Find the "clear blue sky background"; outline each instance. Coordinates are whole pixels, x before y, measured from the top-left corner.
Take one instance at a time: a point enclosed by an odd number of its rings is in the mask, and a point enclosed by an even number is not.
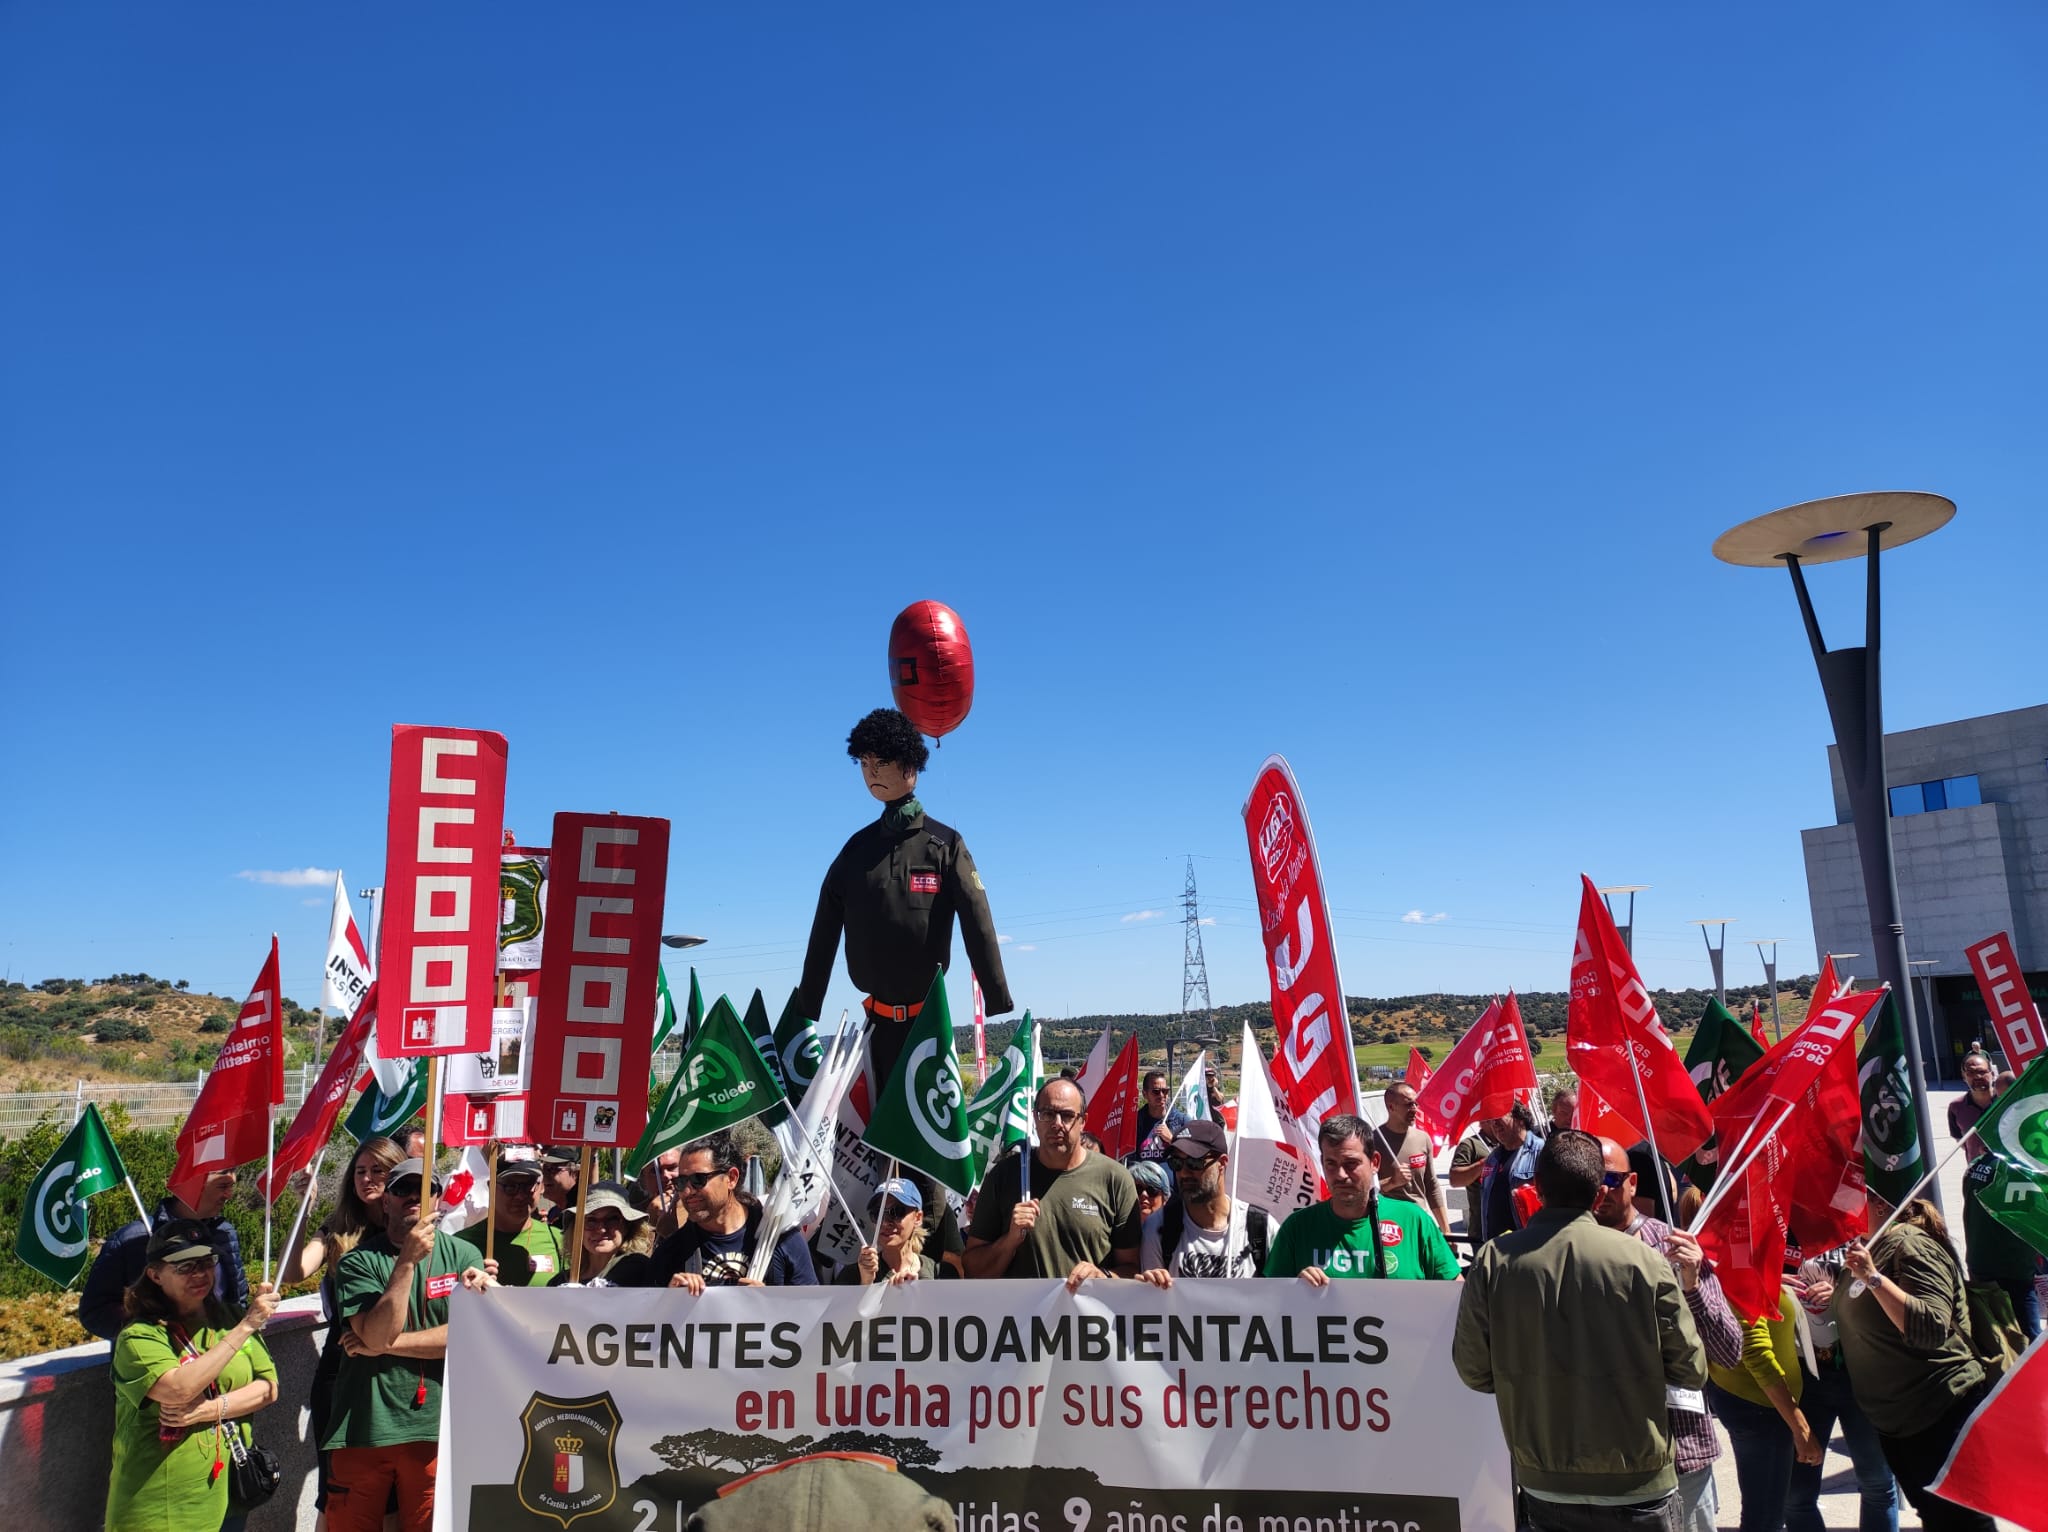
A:
[[[1814,966],[1798,829],[1830,820],[1825,715],[1786,580],[1711,560],[1721,529],[1779,504],[1861,488],[1935,488],[1962,507],[1950,529],[1889,559],[1888,719],[1895,728],[2042,702],[2043,393],[2048,14],[2033,5],[1421,10],[1386,7],[675,7],[599,13],[450,5],[410,13],[22,4],[0,10],[0,611],[7,737],[0,755],[0,964],[16,979],[140,969],[239,995],[278,929],[291,993],[315,999],[327,892],[244,875],[338,865],[355,887],[381,876],[389,724],[492,726],[511,738],[510,823],[532,839],[565,807],[673,816],[669,927],[702,932],[709,985],[788,991],[825,863],[870,808],[840,742],[886,691],[884,638],[899,607],[932,596],[964,614],[980,664],[977,706],[924,781],[928,808],[964,831],[986,874],[1019,1002],[1050,1014],[1179,1006],[1183,855],[1196,854],[1215,999],[1264,995],[1238,805],[1267,752],[1292,758],[1317,825],[1352,994],[1563,986],[1579,875],[1647,884],[1638,951],[1653,985],[1706,980],[1693,917],[1735,915],[1733,977],[1757,975],[1746,937],[1782,935],[1788,972]],[[1833,638],[1861,632],[1854,565],[1815,575]]]

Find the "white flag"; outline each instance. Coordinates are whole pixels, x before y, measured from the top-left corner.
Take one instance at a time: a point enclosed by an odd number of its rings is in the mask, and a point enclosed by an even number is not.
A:
[[[1286,1112],[1250,1025],[1244,1027],[1237,1129],[1231,1157],[1231,1199],[1262,1207],[1276,1222],[1317,1201],[1322,1194],[1319,1154],[1315,1138],[1304,1123]]]
[[[846,1027],[843,1015],[840,1030],[829,1044],[803,1100],[791,1116],[777,1123],[773,1131],[782,1154],[782,1168],[768,1200],[752,1276],[763,1277],[775,1243],[791,1227],[800,1227],[807,1236],[815,1232],[831,1207],[831,1186],[841,1105],[855,1079],[860,1075],[866,1051],[858,1031]]]
[[[1091,1096],[1094,1086],[1106,1077],[1109,1065],[1110,1032],[1106,1027],[1083,1064],[1076,1082],[1085,1099]]]
[[[1212,1120],[1207,1087],[1207,1055],[1204,1049],[1196,1058],[1184,1077],[1168,1110],[1178,1110],[1189,1120]]]
[[[481,1148],[473,1145],[466,1148],[454,1172],[449,1178],[439,1201],[439,1229],[451,1234],[483,1219],[488,1213],[490,1186],[489,1161]]]
[[[321,1008],[346,1018],[353,1018],[369,989],[374,965],[354,921],[342,874],[337,870],[330,919],[330,930],[322,985]]]

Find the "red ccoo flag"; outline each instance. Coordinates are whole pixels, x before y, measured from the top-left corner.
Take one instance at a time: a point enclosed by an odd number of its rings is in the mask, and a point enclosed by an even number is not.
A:
[[[1832,954],[1826,954],[1808,1003],[1807,1015],[1816,1015],[1828,1007],[1835,999],[1848,993],[1852,985],[1843,985],[1836,972]]]
[[[1477,1122],[1507,1114],[1519,1092],[1536,1090],[1538,1084],[1517,1000],[1511,991],[1505,999],[1494,1000],[1418,1092],[1417,1110],[1455,1141]]]
[[[1746,1322],[1779,1316],[1786,1237],[1783,1201],[1788,1159],[1776,1137],[1768,1140],[1742,1173],[1739,1183],[1711,1211],[1711,1218],[1694,1232],[1719,1277],[1730,1304]]]
[[[1567,1028],[1567,1059],[1582,1082],[1592,1085],[1615,1109],[1633,1120],[1647,1110],[1658,1154],[1673,1162],[1691,1155],[1713,1131],[1713,1121],[1663,1026],[1605,905],[1589,878],[1582,878],[1582,905],[1572,971]]]
[[[1133,1104],[1138,1088],[1138,1038],[1132,1034],[1090,1099],[1087,1108],[1085,1128],[1103,1145],[1103,1152],[1109,1159],[1120,1160],[1134,1150],[1136,1125]]]
[[[278,942],[274,934],[270,952],[176,1140],[176,1162],[167,1183],[170,1190],[188,1205],[196,1205],[207,1175],[267,1157],[273,1113],[284,1101],[282,1020]]]
[[[1995,1386],[1965,1424],[1947,1460],[1928,1487],[1933,1494],[2033,1532],[2048,1532],[2048,1463],[2037,1447],[2048,1440],[2048,1346],[2036,1341]],[[2036,1443],[2036,1449],[2025,1449],[2026,1442]]]
[[[1416,1047],[1412,1046],[1403,1079],[1418,1097],[1431,1078],[1432,1072],[1427,1061]],[[1415,1115],[1416,1124],[1431,1140],[1438,1150],[1448,1146],[1450,1139],[1447,1131],[1421,1110],[1418,1104]]]

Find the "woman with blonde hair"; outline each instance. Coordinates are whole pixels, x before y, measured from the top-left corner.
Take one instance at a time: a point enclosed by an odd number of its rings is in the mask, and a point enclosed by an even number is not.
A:
[[[877,1219],[875,1243],[862,1246],[855,1263],[840,1270],[834,1280],[837,1285],[864,1285],[938,1279],[943,1273],[938,1261],[922,1253],[927,1234],[924,1212],[924,1198],[917,1185],[906,1177],[886,1179],[870,1197],[869,1212]]]
[[[573,1210],[565,1221],[565,1230],[582,1242],[579,1285],[590,1287],[635,1286],[651,1285],[642,1278],[652,1272],[648,1254],[653,1246],[653,1225],[648,1214],[636,1205],[626,1186],[613,1180],[594,1183],[586,1198],[579,1232]],[[546,1284],[551,1287],[570,1285],[567,1264]]]
[[[334,1277],[340,1262],[367,1234],[383,1230],[382,1202],[389,1171],[406,1156],[390,1137],[372,1136],[359,1143],[339,1192],[335,1207],[315,1234],[309,1236],[280,1275],[280,1288],[303,1282],[319,1271],[323,1311],[332,1316],[310,1389],[311,1442],[323,1440],[331,1413],[333,1387],[345,1354],[339,1340],[343,1327]],[[317,1456],[316,1527],[324,1526],[332,1454],[322,1450]],[[312,1196],[314,1189],[308,1185],[303,1194]]]
[[[1844,1251],[1844,1271],[1852,1280],[1836,1284],[1831,1305],[1854,1399],[1872,1424],[1901,1491],[1919,1513],[1926,1532],[1994,1532],[1993,1519],[1932,1494],[1927,1487],[1942,1466],[1968,1418],[1992,1385],[1972,1346],[1966,1285],[1941,1213],[1922,1198],[1905,1204],[1890,1227],[1872,1242],[1854,1241]]]
[[[107,1532],[194,1532],[243,1524],[229,1504],[230,1460],[249,1441],[241,1421],[276,1398],[276,1368],[258,1337],[276,1308],[276,1288],[266,1283],[255,1287],[247,1313],[237,1317],[213,1295],[217,1261],[209,1226],[193,1220],[159,1221],[148,1240],[146,1265],[123,1299],[129,1321],[114,1341],[111,1371],[116,1405],[111,1474],[104,1525]]]

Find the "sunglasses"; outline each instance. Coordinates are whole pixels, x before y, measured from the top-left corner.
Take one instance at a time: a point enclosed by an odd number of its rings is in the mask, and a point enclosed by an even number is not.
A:
[[[1144,1093],[1150,1096],[1165,1096],[1169,1094],[1168,1088],[1163,1086],[1149,1089]]]
[[[1603,1174],[1602,1181],[1603,1187],[1607,1189],[1618,1189],[1634,1172],[1618,1172],[1608,1171]]]
[[[701,1191],[712,1181],[726,1177],[730,1171],[710,1171],[686,1174],[678,1174],[675,1179],[675,1184],[693,1191]]]
[[[1070,1110],[1034,1108],[1034,1116],[1039,1119],[1062,1125],[1070,1125],[1080,1120],[1082,1113]]]
[[[174,1274],[187,1275],[206,1274],[210,1276],[216,1272],[218,1264],[216,1257],[208,1255],[169,1263]]]
[[[912,1213],[922,1211],[915,1209],[910,1209],[892,1202],[886,1205],[882,1211],[880,1221],[886,1224],[900,1223]]]

